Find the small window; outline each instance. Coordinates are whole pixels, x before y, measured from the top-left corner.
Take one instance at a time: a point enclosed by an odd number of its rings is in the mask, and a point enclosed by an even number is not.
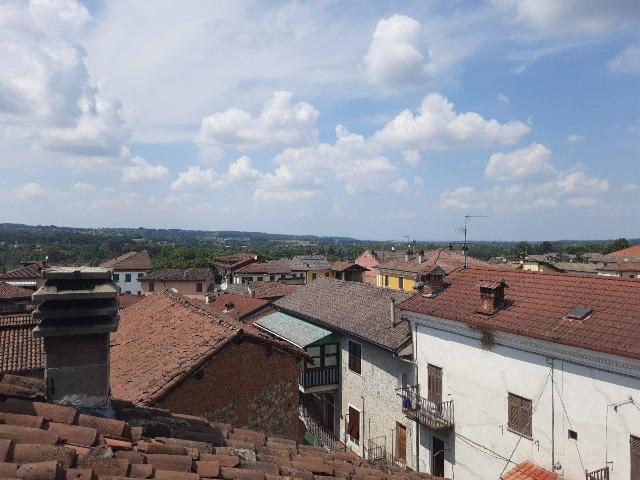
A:
[[[203,290],[203,284],[199,282],[197,283],[196,284],[196,292],[202,292]]]
[[[257,277],[256,281],[261,282],[263,281],[263,277],[262,276],[258,276],[260,277]]]
[[[130,283],[131,281],[131,275],[132,274],[128,273],[126,274],[125,275],[125,283]]]
[[[569,429],[568,432],[568,439],[578,440],[578,435],[576,431]]]
[[[317,278],[317,274],[318,273],[314,272],[312,274],[312,280],[315,280]]]
[[[389,276],[390,275],[386,274],[384,276],[384,286],[387,287],[389,286]]]
[[[321,367],[322,355],[322,346],[310,346],[305,349],[306,352],[313,361],[313,363],[307,361],[307,368],[317,368]]]
[[[347,432],[351,441],[358,445],[360,438],[360,412],[353,407],[349,406],[348,413],[348,421]]]
[[[325,272],[324,276],[327,277],[329,277],[329,272]]]
[[[361,345],[355,342],[349,341],[348,344],[349,354],[349,358],[348,365],[350,370],[358,374],[361,374]]]
[[[118,273],[113,273],[113,281],[118,282],[120,280],[119,275]]]
[[[141,272],[137,274],[137,276],[138,280],[142,278],[144,275],[145,274]]]
[[[275,281],[275,275],[271,275],[270,277],[270,281],[272,282]]]
[[[155,285],[153,281],[150,281],[148,285],[149,292],[154,292],[155,288]]]
[[[280,275],[280,279],[285,279],[286,275],[282,274]]]
[[[399,289],[403,290],[404,288],[404,277],[400,276],[402,277],[399,277]]]
[[[508,428],[513,431],[527,437],[532,438],[532,400],[510,393],[508,395]]]

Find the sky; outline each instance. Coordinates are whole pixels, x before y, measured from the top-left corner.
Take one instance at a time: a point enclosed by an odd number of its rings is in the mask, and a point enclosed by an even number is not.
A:
[[[459,238],[465,214],[488,216],[470,221],[471,240],[603,239],[640,236],[640,3],[636,0],[558,0],[272,1],[0,0],[0,222],[91,227],[149,227],[349,236],[362,239],[450,240]]]

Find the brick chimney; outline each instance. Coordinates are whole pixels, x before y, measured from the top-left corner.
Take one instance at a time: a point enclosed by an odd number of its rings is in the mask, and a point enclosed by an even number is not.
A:
[[[482,281],[475,286],[480,288],[480,308],[477,312],[489,315],[493,314],[504,307],[504,289],[508,287],[504,280],[499,281]]]
[[[67,267],[44,270],[42,276],[44,283],[32,296],[37,308],[32,315],[39,323],[32,332],[35,337],[42,337],[44,341],[46,395],[49,402],[72,405],[78,408],[110,408],[109,357],[110,333],[118,329],[118,287],[111,279],[111,271],[107,269],[86,267]]]

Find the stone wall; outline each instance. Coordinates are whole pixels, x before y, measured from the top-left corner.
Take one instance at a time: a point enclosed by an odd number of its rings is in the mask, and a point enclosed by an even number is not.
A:
[[[211,421],[227,423],[289,438],[296,438],[298,425],[298,378],[300,369],[294,356],[269,349],[265,345],[244,340],[241,344],[231,344],[226,347],[195,375],[185,381],[158,405],[174,412],[203,416]]]

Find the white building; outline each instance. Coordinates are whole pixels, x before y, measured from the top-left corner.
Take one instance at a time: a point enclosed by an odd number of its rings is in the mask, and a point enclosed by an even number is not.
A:
[[[640,476],[640,283],[636,280],[554,274],[471,269],[459,274],[447,288],[436,296],[418,294],[399,305],[412,324],[418,384],[406,392],[405,413],[419,425],[419,470],[456,479],[497,479],[518,464],[529,461],[568,479],[611,480],[638,480]]]
[[[120,293],[140,294],[142,291],[142,286],[140,280],[151,267],[151,262],[147,250],[143,250],[138,252],[132,251],[110,260],[101,264],[100,267],[108,268],[113,270],[113,279],[120,289]]]

